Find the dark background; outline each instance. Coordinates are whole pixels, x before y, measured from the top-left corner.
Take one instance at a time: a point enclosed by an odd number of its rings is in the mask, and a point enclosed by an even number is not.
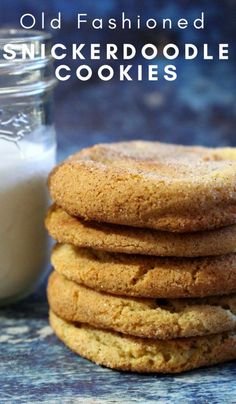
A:
[[[236,145],[235,127],[236,123],[236,62],[234,41],[236,36],[236,0],[217,0],[175,1],[149,0],[145,1],[103,0],[90,2],[85,0],[9,0],[0,0],[0,26],[19,26],[20,16],[24,13],[33,13],[37,18],[41,11],[45,11],[48,19],[55,17],[57,12],[61,11],[63,15],[63,28],[60,32],[54,31],[54,41],[66,43],[79,42],[114,42],[118,45],[128,41],[138,45],[149,42],[161,45],[170,42],[174,42],[181,46],[184,42],[191,42],[199,45],[204,41],[214,48],[218,42],[230,43],[230,61],[202,61],[198,59],[187,61],[180,59],[176,62],[178,71],[178,79],[174,82],[167,82],[162,78],[157,82],[121,82],[114,80],[107,82],[96,80],[81,82],[76,78],[59,84],[56,90],[56,120],[60,157],[84,146],[95,143],[136,138],[153,139],[187,144],[224,145]],[[140,13],[143,18],[187,18],[190,22],[200,16],[201,11],[205,12],[206,30],[185,29],[160,30],[121,31],[102,31],[83,28],[79,32],[76,28],[76,17],[78,12],[87,12],[91,18],[102,17],[118,17],[123,10],[129,18]],[[164,63],[159,59],[150,63]],[[137,57],[134,64],[142,63]],[[72,66],[73,62],[69,59],[68,63]]]

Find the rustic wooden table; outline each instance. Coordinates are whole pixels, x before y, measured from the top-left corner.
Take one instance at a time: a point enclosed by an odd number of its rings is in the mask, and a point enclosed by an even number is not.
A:
[[[205,369],[194,371],[180,375],[143,375],[128,373],[122,373],[97,366],[75,355],[68,349],[53,335],[48,323],[47,315],[48,310],[43,287],[41,291],[15,306],[0,310],[0,403],[43,403],[47,404],[56,403],[107,403],[180,403],[236,403],[236,363],[230,363]]]

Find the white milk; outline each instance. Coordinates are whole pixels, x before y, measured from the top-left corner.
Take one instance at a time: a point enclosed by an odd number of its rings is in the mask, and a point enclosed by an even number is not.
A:
[[[44,226],[44,220],[45,214],[48,204],[48,199],[46,183],[48,173],[55,164],[55,147],[46,150],[41,144],[22,142],[20,151],[14,143],[0,139],[0,303],[5,299],[13,299],[18,296],[26,294],[34,288],[43,272],[46,269],[48,261],[48,238]]]

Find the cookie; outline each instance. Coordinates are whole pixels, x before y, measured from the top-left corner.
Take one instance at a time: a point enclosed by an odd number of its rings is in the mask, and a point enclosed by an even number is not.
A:
[[[211,336],[179,339],[164,341],[126,336],[115,332],[100,330],[87,325],[70,323],[63,320],[51,311],[50,314],[50,322],[51,326],[58,338],[62,341],[72,350],[76,353],[98,364],[114,369],[126,371],[143,372],[174,373],[178,373],[200,367],[207,366],[236,359],[236,333],[227,333]]]
[[[49,178],[49,188],[52,200],[72,215],[81,217],[87,220],[179,232],[189,232],[217,228],[236,223],[236,148],[212,148],[180,146],[155,142],[132,141],[124,143],[104,144],[85,149],[74,155],[54,169]]]
[[[59,207],[54,205],[49,209],[45,223],[50,235],[60,243],[67,243],[82,247],[89,247],[100,250],[114,252],[119,252],[131,254],[141,254],[158,256],[193,257],[228,254],[236,251],[236,225],[224,227],[220,229],[202,232],[186,233],[178,233],[158,231],[158,230],[134,228],[127,226],[116,225],[92,222],[87,222],[81,219],[69,215]]]
[[[183,337],[202,336],[236,330],[236,295],[199,299],[166,300],[162,299],[141,299],[116,296],[94,291],[83,286],[77,284],[54,272],[50,275],[47,292],[50,308],[60,317],[67,321],[74,322],[86,323],[97,328],[108,329],[130,335],[147,338],[172,339]]]
[[[165,258],[149,256],[111,253],[90,249],[81,248],[65,244],[55,245],[52,255],[51,260],[55,270],[63,275],[67,278],[78,283],[96,290],[114,294],[129,296],[160,298],[165,298],[200,297],[236,293],[236,254],[231,254],[214,257],[186,258]]]

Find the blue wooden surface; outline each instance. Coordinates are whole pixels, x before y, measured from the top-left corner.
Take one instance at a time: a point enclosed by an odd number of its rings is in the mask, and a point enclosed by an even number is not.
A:
[[[37,294],[14,306],[0,310],[0,403],[107,403],[177,403],[181,402],[186,403],[236,403],[236,363],[231,363],[190,372],[180,375],[143,375],[128,373],[122,373],[97,366],[84,359],[80,358],[71,352],[53,335],[47,321],[48,308],[42,288],[40,294]]]
[[[236,363],[231,363],[190,372],[180,375],[143,375],[128,373],[122,373],[97,366],[84,359],[80,358],[71,352],[53,335],[47,321],[48,308],[42,288],[41,294],[37,294],[14,306],[0,310],[0,346],[0,403],[7,403],[107,403],[180,403],[232,403],[236,403]]]

